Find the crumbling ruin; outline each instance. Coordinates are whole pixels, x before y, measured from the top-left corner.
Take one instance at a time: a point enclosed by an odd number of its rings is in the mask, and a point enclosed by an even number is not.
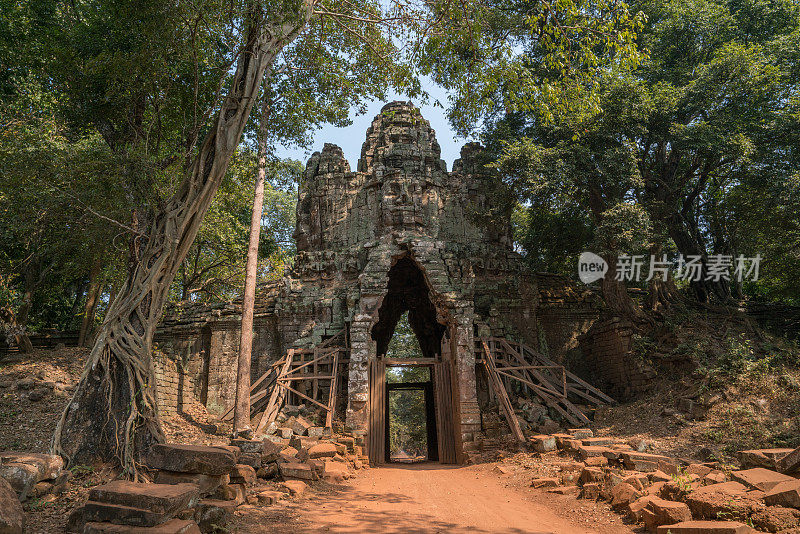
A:
[[[475,356],[482,357],[480,339],[512,339],[561,364],[566,352],[577,347],[579,338],[599,315],[592,293],[578,290],[558,276],[532,274],[512,248],[510,222],[512,202],[505,186],[486,164],[482,148],[476,143],[466,145],[448,173],[433,130],[414,105],[396,101],[385,106],[369,127],[356,171],[351,170],[339,146],[328,144],[308,161],[300,189],[297,207],[297,260],[281,281],[260,288],[257,296],[252,377],[255,382],[292,348],[305,349],[310,362],[320,344],[336,345],[344,351],[336,369],[335,417],[353,434],[367,438],[371,461],[382,461],[385,437],[381,395],[385,395],[385,366],[403,363],[386,360],[386,350],[399,318],[406,312],[424,355],[415,364],[433,368],[440,462],[462,463],[465,452],[479,447],[497,413],[496,400]],[[239,320],[236,303],[214,308],[192,306],[170,313],[155,336],[159,352],[156,363],[162,412],[175,410],[189,394],[206,405],[209,412],[223,414],[233,403]],[[314,381],[313,389],[295,390],[326,405],[323,390],[331,384]]]

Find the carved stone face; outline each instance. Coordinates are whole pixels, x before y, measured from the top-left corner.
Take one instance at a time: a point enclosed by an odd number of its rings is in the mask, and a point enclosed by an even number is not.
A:
[[[385,178],[382,187],[382,223],[387,227],[409,230],[424,230],[424,233],[435,236],[438,230],[438,219],[439,193],[437,188],[423,177],[401,172],[395,172]]]

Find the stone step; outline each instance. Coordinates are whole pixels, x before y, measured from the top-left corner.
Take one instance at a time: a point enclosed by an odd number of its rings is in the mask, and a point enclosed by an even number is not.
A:
[[[156,444],[151,449],[147,459],[148,466],[155,469],[186,473],[196,473],[210,475],[223,475],[229,473],[236,463],[237,456],[231,448],[180,444]]]
[[[155,512],[145,509],[115,504],[103,503],[88,500],[82,508],[82,522],[109,522],[124,525],[150,527],[163,523],[170,518],[168,514],[164,513]]]
[[[201,530],[195,522],[188,520],[172,519],[162,524],[151,527],[141,527],[125,525],[119,525],[111,523],[91,522],[86,524],[82,534],[201,534]]]
[[[207,496],[211,494],[220,486],[228,483],[230,479],[229,475],[210,475],[186,473],[180,473],[169,471],[160,470],[155,473],[154,480],[155,484],[169,484],[173,485],[177,484],[186,483],[193,484],[198,486],[201,497]]]
[[[118,480],[92,488],[89,494],[89,500],[94,502],[117,505],[147,510],[155,513],[171,515],[185,509],[194,507],[199,499],[199,486],[190,483],[168,484],[158,484],[140,483]]]

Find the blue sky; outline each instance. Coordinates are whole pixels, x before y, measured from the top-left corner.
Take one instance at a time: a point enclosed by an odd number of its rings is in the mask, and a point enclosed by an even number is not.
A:
[[[356,169],[357,163],[366,134],[366,130],[385,103],[395,100],[409,100],[392,92],[386,102],[380,101],[374,101],[369,104],[367,113],[356,116],[355,110],[351,110],[350,117],[353,122],[349,127],[339,128],[327,125],[314,133],[314,142],[308,150],[293,148],[282,148],[277,151],[277,156],[285,158],[290,157],[305,163],[313,152],[320,151],[326,142],[339,145],[343,150],[345,156],[349,162],[352,170]],[[441,88],[431,83],[426,85],[425,89],[429,94],[429,104],[420,106],[418,100],[412,103],[420,107],[423,117],[429,121],[436,133],[436,137],[442,149],[442,158],[446,161],[448,170],[452,169],[453,161],[459,157],[461,147],[468,141],[464,139],[454,140],[454,133],[447,120],[444,108],[431,105],[437,99],[447,106],[447,95]]]

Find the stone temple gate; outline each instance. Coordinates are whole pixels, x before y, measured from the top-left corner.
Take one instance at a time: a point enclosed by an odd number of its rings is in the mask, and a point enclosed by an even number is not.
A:
[[[308,349],[333,340],[345,351],[336,371],[335,418],[351,431],[366,438],[372,456],[381,456],[385,439],[381,413],[383,400],[387,346],[399,319],[405,312],[421,346],[422,358],[414,364],[430,366],[435,388],[440,461],[457,463],[485,438],[491,400],[486,379],[476,361],[476,341],[482,338],[509,338],[547,354],[559,363],[599,315],[592,296],[556,276],[532,273],[512,248],[510,220],[512,202],[502,182],[487,166],[480,145],[467,144],[448,173],[432,128],[411,103],[395,102],[386,105],[368,129],[357,168],[352,171],[339,146],[327,144],[309,160],[298,192],[296,233],[297,255],[293,266],[280,281],[258,288],[252,374],[255,381],[291,348]],[[158,330],[156,367],[161,411],[176,410],[191,395],[213,413],[222,413],[233,404],[239,321],[238,302],[210,308],[193,304],[170,312]]]

